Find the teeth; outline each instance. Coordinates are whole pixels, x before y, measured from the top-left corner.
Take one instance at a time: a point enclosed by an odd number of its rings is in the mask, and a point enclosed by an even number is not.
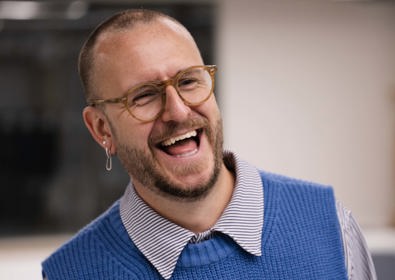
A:
[[[162,143],[163,146],[168,146],[172,145],[178,141],[193,137],[197,136],[197,132],[195,131],[191,131],[182,135],[171,138],[167,140]]]

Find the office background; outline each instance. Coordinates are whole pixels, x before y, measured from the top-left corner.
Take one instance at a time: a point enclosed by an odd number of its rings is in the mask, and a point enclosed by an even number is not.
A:
[[[337,196],[352,212],[362,226],[374,255],[380,279],[388,279],[395,261],[395,7],[395,1],[286,0],[150,1],[0,1],[0,125],[1,161],[0,176],[2,183],[0,190],[0,274],[11,279],[23,279],[22,272],[31,280],[31,271],[39,271],[39,259],[105,209],[122,194],[128,179],[117,161],[111,174],[105,171],[105,154],[92,140],[81,119],[81,111],[85,104],[76,69],[77,54],[83,41],[95,25],[113,12],[126,8],[143,7],[157,9],[174,16],[188,27],[197,40],[206,62],[219,66],[216,93],[224,118],[225,146],[236,151],[245,159],[266,170],[334,186]]]

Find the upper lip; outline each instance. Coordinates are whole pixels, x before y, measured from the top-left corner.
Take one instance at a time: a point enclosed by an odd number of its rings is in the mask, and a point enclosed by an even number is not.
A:
[[[189,138],[196,137],[198,133],[197,134],[197,130],[192,130],[185,133],[177,135],[178,136],[171,137],[159,143],[163,146],[169,146],[177,142],[178,141],[183,140]]]
[[[203,128],[198,127],[196,128],[191,128],[183,130],[176,131],[172,133],[167,134],[163,134],[161,137],[153,138],[151,142],[153,146],[162,147],[168,143],[165,142],[174,140],[178,141],[182,139],[188,138],[188,137],[184,137],[185,135],[196,132],[196,135],[192,136],[188,136],[191,137],[195,137],[199,136],[199,135],[203,129]]]

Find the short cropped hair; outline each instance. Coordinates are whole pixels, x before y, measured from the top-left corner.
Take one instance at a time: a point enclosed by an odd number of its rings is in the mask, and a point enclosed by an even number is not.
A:
[[[94,96],[94,89],[91,83],[94,64],[94,53],[93,51],[98,38],[102,34],[109,32],[114,32],[127,29],[131,29],[139,23],[150,23],[154,22],[160,18],[166,18],[182,26],[182,24],[175,19],[167,15],[157,11],[142,9],[130,9],[118,13],[112,16],[97,26],[89,36],[83,45],[80,51],[78,63],[78,70],[82,84],[83,84],[86,101]]]

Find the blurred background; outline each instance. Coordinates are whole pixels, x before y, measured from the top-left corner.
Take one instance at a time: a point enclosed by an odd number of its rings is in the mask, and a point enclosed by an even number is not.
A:
[[[105,154],[90,137],[82,121],[81,112],[85,104],[76,66],[78,53],[84,40],[96,25],[114,12],[127,8],[147,8],[159,10],[176,18],[185,25],[195,37],[207,64],[217,64],[219,68],[216,93],[224,118],[225,146],[262,169],[308,180],[333,185],[337,196],[359,221],[373,255],[379,279],[393,279],[395,260],[395,1],[373,0],[285,0],[125,1],[94,0],[90,1],[0,1],[0,126],[1,160],[0,167],[0,279],[40,279],[40,262],[56,247],[113,203],[124,191],[128,178],[118,162],[109,174],[105,169]]]

